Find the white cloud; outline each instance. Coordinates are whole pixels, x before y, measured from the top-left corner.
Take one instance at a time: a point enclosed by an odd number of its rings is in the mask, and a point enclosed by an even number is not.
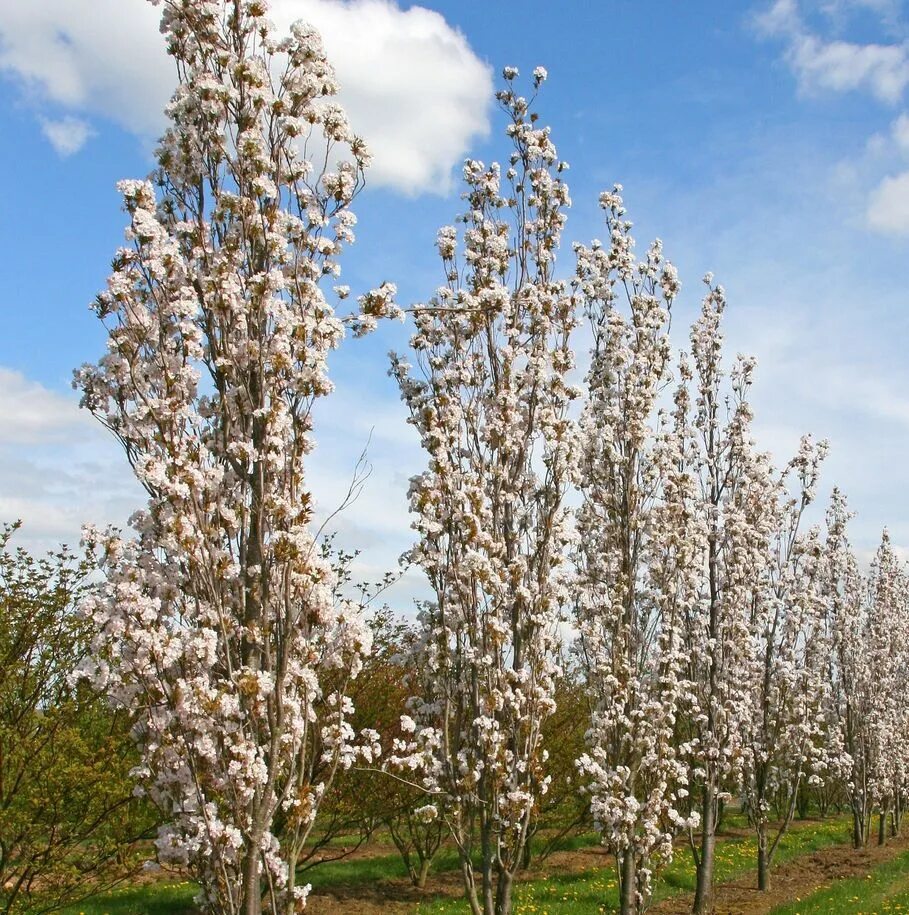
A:
[[[787,42],[786,59],[797,78],[801,91],[810,93],[824,90],[838,92],[865,90],[884,102],[897,103],[909,83],[909,49],[903,44],[855,43],[839,40],[827,40],[809,31],[802,20],[795,0],[777,0],[756,20],[759,30],[768,35],[784,38]]]
[[[76,440],[83,441],[90,427],[91,418],[79,410],[75,398],[66,398],[28,379],[19,372],[0,366],[0,446],[21,445],[44,445]]]
[[[72,155],[80,150],[85,144],[93,132],[89,124],[78,117],[66,116],[57,120],[46,118],[41,118],[42,131],[60,156],[65,157]]]
[[[408,191],[421,190],[449,191],[452,165],[463,160],[473,138],[488,133],[488,117],[493,88],[491,69],[477,58],[463,35],[449,26],[440,14],[415,5],[405,12],[387,0],[275,0],[271,11],[279,28],[286,29],[295,19],[306,18],[321,30],[327,54],[335,66],[342,89],[341,93],[353,127],[367,138],[376,159],[367,179]]]
[[[867,223],[873,230],[888,234],[909,234],[909,170],[898,175],[885,177],[870,196],[867,212]]]
[[[63,542],[76,545],[84,522],[125,524],[130,514],[143,503],[143,495],[116,443],[88,413],[80,410],[75,394],[55,392],[12,370],[0,366],[0,522],[23,520],[23,528],[16,541],[36,552],[53,548]]]
[[[891,126],[891,131],[893,139],[898,149],[904,153],[909,154],[909,114],[903,113],[895,120]]]
[[[447,24],[440,14],[418,6],[403,10],[390,0],[273,0],[271,15],[282,32],[296,19],[308,19],[320,29],[342,86],[342,98],[355,129],[367,139],[375,154],[370,181],[410,193],[448,190],[451,168],[463,158],[474,138],[487,132],[492,85],[490,68],[476,56],[462,34]],[[159,10],[140,0],[43,0],[39,3],[0,3],[0,67],[15,78],[36,105],[60,107],[69,115],[106,117],[144,138],[158,135],[163,124],[162,110],[175,82],[173,63],[166,56],[157,25]]]
[[[814,36],[806,35],[795,40],[789,51],[789,60],[799,79],[801,87],[807,91],[822,89],[837,91],[866,89],[881,100],[890,103],[898,102],[909,81],[909,57],[903,46],[872,44],[861,45],[842,41],[826,42]]]

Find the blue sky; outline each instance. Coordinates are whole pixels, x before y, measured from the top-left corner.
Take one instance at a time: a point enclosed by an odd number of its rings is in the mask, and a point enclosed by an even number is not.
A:
[[[436,229],[459,212],[457,169],[466,154],[487,160],[507,152],[490,94],[503,64],[516,65],[527,75],[539,63],[550,72],[538,106],[570,171],[573,205],[565,240],[588,241],[602,233],[596,195],[617,181],[622,183],[640,247],[658,235],[683,276],[683,296],[674,319],[675,344],[679,346],[700,299],[700,277],[710,269],[728,289],[728,352],[750,352],[759,358],[754,398],[760,442],[784,460],[804,430],[831,440],[822,493],[840,484],[857,512],[853,540],[867,555],[886,522],[898,544],[909,545],[909,370],[905,356],[909,325],[909,5],[899,0],[761,0],[753,3],[658,0],[546,3],[456,2],[406,6],[378,0],[273,0],[276,22],[308,17],[322,28],[355,126],[375,142],[378,164],[358,204],[358,243],[344,261],[345,281],[358,291],[392,279],[404,303],[426,299],[441,278],[433,247]],[[141,500],[116,450],[76,407],[69,383],[73,367],[100,354],[104,336],[86,305],[102,286],[124,225],[114,182],[149,172],[151,146],[171,80],[150,6],[140,0],[1,0],[0,5],[0,167],[6,177],[0,206],[0,517],[24,519],[23,542],[38,548],[76,538],[82,521],[121,523]],[[423,463],[387,372],[387,350],[406,345],[406,328],[387,325],[366,341],[349,341],[334,361],[337,395],[321,408],[321,444],[312,464],[312,486],[326,509],[338,498],[372,429],[373,476],[362,498],[341,523],[347,546],[362,549],[367,571],[385,569],[408,543],[405,482]],[[573,256],[565,244],[560,269],[570,275]]]

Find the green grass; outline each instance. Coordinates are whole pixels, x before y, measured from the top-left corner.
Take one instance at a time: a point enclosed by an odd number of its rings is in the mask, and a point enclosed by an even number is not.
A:
[[[521,883],[515,888],[515,915],[597,915],[616,912],[618,906],[616,877],[612,868],[599,868],[579,873],[555,876]],[[813,821],[795,824],[781,842],[775,860],[776,864],[833,845],[842,844],[850,840],[849,824],[843,819],[819,822]],[[716,844],[716,881],[721,882],[731,880],[756,867],[756,843],[752,837],[724,839]],[[657,900],[682,892],[693,891],[695,887],[695,870],[689,850],[683,846],[677,849],[675,858],[658,879],[654,896]],[[461,900],[437,900],[420,905],[416,911],[421,915],[462,915],[470,910]],[[731,817],[728,823],[741,828],[745,824]]]
[[[189,882],[157,883],[140,886],[127,886],[96,898],[62,910],[65,915],[173,915],[191,907],[197,890],[196,884]]]
[[[909,852],[906,852],[875,868],[863,877],[845,878],[802,899],[774,909],[772,915],[832,915],[885,915],[909,912]]]
[[[594,915],[616,911],[617,899],[615,874],[612,867],[601,867],[578,873],[559,875],[522,882],[516,888],[515,915]],[[138,887],[125,887],[99,898],[64,910],[64,915],[172,915],[190,907],[197,888],[191,882],[154,884]],[[405,867],[396,852],[372,857],[325,863],[300,875],[302,882],[311,882],[316,890],[342,885],[367,885],[386,880],[407,879]],[[796,823],[781,843],[775,864],[828,846],[849,842],[849,827],[845,819]],[[716,853],[716,879],[720,882],[735,878],[755,867],[755,841],[750,837],[728,838],[718,842]],[[675,859],[657,881],[656,898],[694,890],[695,872],[688,848],[682,845],[677,850]],[[461,900],[437,899],[415,908],[415,915],[459,915],[469,910]],[[452,849],[443,849],[432,864],[434,874],[457,869],[457,858]],[[577,850],[597,844],[596,835],[587,834],[566,839],[560,847],[566,850]],[[743,828],[747,825],[740,816],[730,815],[727,825]],[[827,907],[825,913],[841,911]]]

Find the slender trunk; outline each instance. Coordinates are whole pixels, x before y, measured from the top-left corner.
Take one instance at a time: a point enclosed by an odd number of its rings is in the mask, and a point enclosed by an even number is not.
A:
[[[886,824],[888,811],[886,807],[882,806],[879,813],[878,834],[878,845],[883,846],[886,841]]]
[[[495,915],[511,915],[513,902],[512,898],[513,878],[513,874],[507,870],[501,870],[498,875],[496,894]]]
[[[416,875],[415,886],[419,889],[424,889],[425,887],[431,864],[431,858],[424,858],[420,863],[419,869]]]
[[[243,904],[242,909],[243,915],[261,915],[262,910],[261,899],[261,890],[259,870],[259,850],[256,844],[250,843],[244,860],[243,871]]]
[[[462,857],[462,874],[468,900],[472,915],[484,915],[483,907],[481,905],[477,891],[474,873],[469,861],[469,855]]]
[[[529,869],[531,864],[533,855],[532,846],[533,833],[528,835],[522,850],[521,861],[520,867],[522,871]]]
[[[620,915],[636,915],[637,911],[636,890],[636,862],[632,849],[627,849],[620,862],[619,874],[620,878]]]
[[[765,891],[769,889],[770,877],[769,857],[766,830],[766,824],[762,824],[758,830],[758,890]]]
[[[713,887],[715,844],[715,787],[709,778],[703,793],[701,848],[697,871],[696,893],[692,911],[694,915],[710,915],[713,905]]]
[[[853,822],[853,848],[858,849],[864,848],[865,840],[865,828],[864,811],[859,809],[854,802],[852,806]]]
[[[496,910],[495,897],[495,890],[493,874],[493,859],[492,838],[490,832],[491,827],[485,817],[481,827],[482,839],[481,843],[482,855],[482,876],[483,910],[484,915],[494,915]]]

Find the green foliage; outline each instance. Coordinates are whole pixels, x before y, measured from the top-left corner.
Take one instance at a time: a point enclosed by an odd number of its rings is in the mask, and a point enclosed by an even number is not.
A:
[[[148,807],[133,796],[129,770],[136,764],[124,715],[112,714],[101,698],[71,677],[88,649],[87,625],[73,610],[87,586],[89,569],[65,549],[39,559],[9,546],[16,524],[0,532],[0,912],[45,911],[104,885],[127,866],[130,844],[153,823]]]

